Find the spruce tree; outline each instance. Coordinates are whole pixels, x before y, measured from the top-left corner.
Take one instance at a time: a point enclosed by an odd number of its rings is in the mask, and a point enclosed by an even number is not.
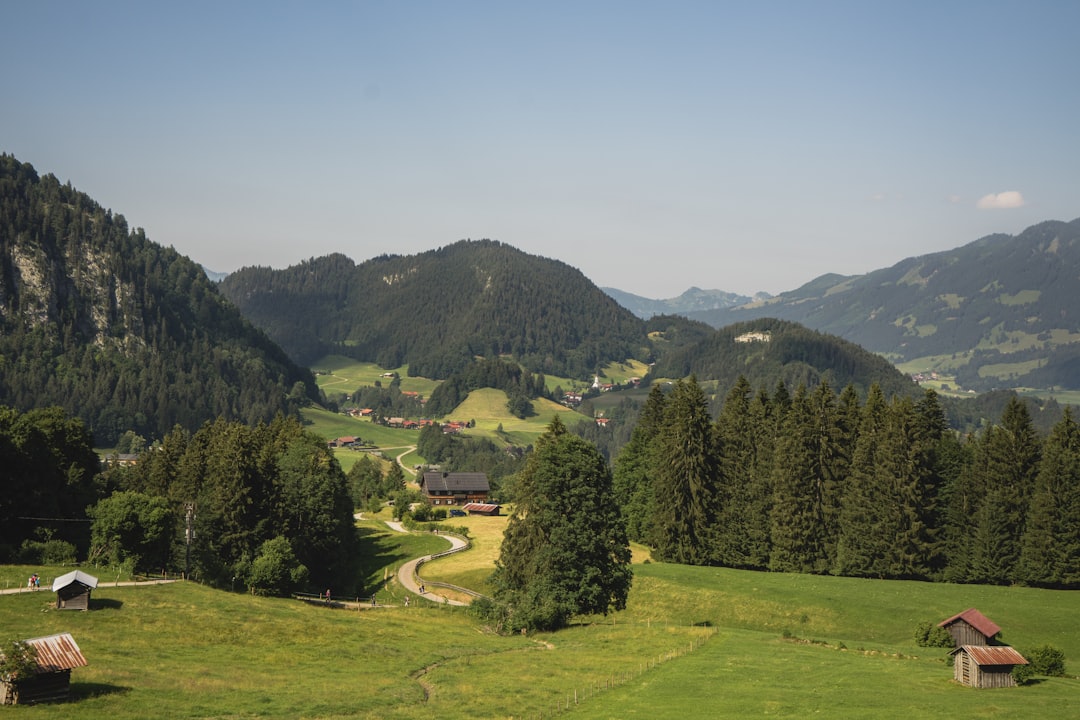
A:
[[[1042,586],[1068,588],[1080,587],[1080,427],[1073,418],[1072,409],[1066,406],[1062,418],[1054,427],[1044,446],[1044,453],[1031,500],[1021,552],[1019,574],[1026,582]]]
[[[815,413],[805,386],[800,386],[796,391],[783,422],[781,434],[777,440],[773,473],[773,499],[771,517],[771,551],[769,563],[770,570],[785,572],[823,572],[827,566],[825,529],[818,491],[820,476],[817,464],[820,458]]]
[[[653,555],[660,561],[699,565],[709,564],[714,558],[713,540],[719,508],[718,485],[719,466],[714,432],[708,410],[708,400],[694,377],[676,382],[667,405],[664,424],[659,436],[654,481],[656,514],[653,535]]]
[[[614,486],[615,496],[626,522],[629,539],[639,542],[648,542],[651,537],[654,507],[653,498],[653,471],[655,464],[656,440],[663,426],[666,398],[659,385],[653,385],[628,442],[621,450],[615,461],[614,474]]]
[[[508,606],[510,629],[554,630],[564,626],[572,616],[624,609],[632,580],[629,546],[622,517],[614,500],[611,473],[601,453],[590,443],[568,432],[557,416],[538,440],[517,483],[517,504],[507,526],[492,581],[496,589],[496,599]]]
[[[763,466],[762,457],[769,456],[764,447],[771,438],[766,425],[767,412],[762,404],[762,396],[752,397],[752,389],[745,377],[739,376],[736,384],[728,394],[716,422],[719,450],[720,476],[723,485],[719,488],[721,508],[717,532],[717,562],[723,566],[752,569],[764,569],[768,565],[769,543],[768,513],[771,502],[771,485],[767,467]]]

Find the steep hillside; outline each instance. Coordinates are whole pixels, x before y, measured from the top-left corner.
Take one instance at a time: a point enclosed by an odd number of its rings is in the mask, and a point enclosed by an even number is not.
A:
[[[113,213],[51,175],[39,176],[32,166],[0,154],[0,403],[22,410],[55,405],[82,419],[100,443],[108,444],[129,428],[149,437],[160,437],[177,425],[192,429],[217,416],[251,422],[271,419],[278,411],[289,412],[309,393],[317,393],[311,374],[293,363],[264,334],[251,325],[219,293],[200,267],[174,250],[152,243],[141,229],[130,230],[123,216]]]
[[[280,271],[256,266],[242,269],[222,280],[221,289],[251,321],[261,327],[298,362],[307,364],[331,352],[393,368],[408,362],[410,374],[443,379],[478,356],[510,355],[534,372],[587,378],[606,362],[647,356],[648,344],[641,321],[620,306],[575,269],[561,262],[531,255],[493,240],[462,241],[414,256],[383,256],[357,264],[342,255],[325,256]]]
[[[786,319],[833,334],[900,361],[957,354],[951,364],[961,385],[981,391],[995,386],[1080,387],[1080,221],[1067,222],[1049,221],[1030,227],[1017,236],[995,234],[950,251],[907,259],[893,266],[860,276],[825,275],[802,287],[767,300],[733,308],[688,314],[717,327],[761,317]]]

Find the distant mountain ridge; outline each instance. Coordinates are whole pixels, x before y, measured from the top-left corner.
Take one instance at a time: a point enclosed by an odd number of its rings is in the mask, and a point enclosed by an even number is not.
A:
[[[610,287],[602,287],[603,291],[614,299],[623,307],[628,309],[638,317],[646,320],[656,315],[673,314],[681,314],[733,307],[745,304],[754,300],[764,300],[771,296],[761,292],[753,298],[746,296],[719,290],[705,290],[695,287],[690,288],[679,296],[674,298],[655,300]]]
[[[769,298],[729,307],[683,313],[717,328],[765,317],[783,319],[841,337],[898,362],[925,359],[927,368],[948,370],[963,387],[979,391],[1008,387],[1080,389],[1080,219],[1069,222],[1047,221],[1030,227],[1017,235],[993,234],[952,250],[906,259],[892,266],[857,276],[825,274],[793,290]]]

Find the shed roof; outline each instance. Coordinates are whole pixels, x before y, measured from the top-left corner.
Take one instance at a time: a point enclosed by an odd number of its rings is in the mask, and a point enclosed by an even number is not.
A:
[[[963,620],[988,638],[992,637],[1001,631],[1001,628],[987,618],[975,608],[970,608],[960,613],[953,616],[939,623],[939,627],[946,627],[959,620]]]
[[[64,575],[57,577],[53,582],[51,590],[57,591],[73,584],[78,583],[88,588],[93,589],[97,587],[98,582],[97,578],[79,570],[75,570]]]
[[[459,472],[455,473],[430,471],[423,474],[423,486],[426,491],[473,492],[490,492],[490,486],[486,474],[481,472]]]
[[[84,666],[88,664],[79,647],[73,638],[68,632],[54,635],[30,639],[24,641],[36,649],[38,669],[39,673],[55,672]]]
[[[497,504],[481,503],[471,502],[462,506],[462,510],[468,512],[493,513],[499,510],[500,506]]]
[[[955,654],[962,651],[966,652],[976,664],[981,666],[1000,665],[1025,665],[1029,663],[1019,652],[1009,646],[964,645],[953,650],[949,654]]]

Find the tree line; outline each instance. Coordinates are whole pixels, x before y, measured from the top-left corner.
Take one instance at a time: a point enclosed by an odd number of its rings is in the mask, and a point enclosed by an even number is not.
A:
[[[740,377],[725,398],[715,420],[710,414],[708,399],[694,377],[675,383],[669,394],[654,386],[629,440],[614,462],[614,487],[632,539],[651,545],[656,560],[772,571],[1004,584],[1017,583],[1066,588],[1080,586],[1080,430],[1068,407],[1045,439],[1036,432],[1026,406],[1014,397],[1006,406],[1000,421],[965,437],[950,430],[937,394],[929,389],[919,398],[895,395],[888,399],[877,384],[871,387],[863,403],[851,385],[838,394],[824,381],[812,391],[801,385],[792,395],[782,382],[770,393]]]
[[[134,465],[111,464],[103,469],[84,424],[56,407],[25,412],[0,407],[0,461],[5,471],[5,491],[0,494],[0,562],[119,565],[138,572],[187,572],[189,576],[219,587],[273,594],[331,585],[343,592],[358,591],[358,548],[353,519],[354,498],[371,491],[364,484],[372,468],[361,464],[351,479],[345,475],[323,439],[303,429],[297,420],[280,415],[270,422],[250,426],[218,418],[193,433],[178,427],[142,452]]]

